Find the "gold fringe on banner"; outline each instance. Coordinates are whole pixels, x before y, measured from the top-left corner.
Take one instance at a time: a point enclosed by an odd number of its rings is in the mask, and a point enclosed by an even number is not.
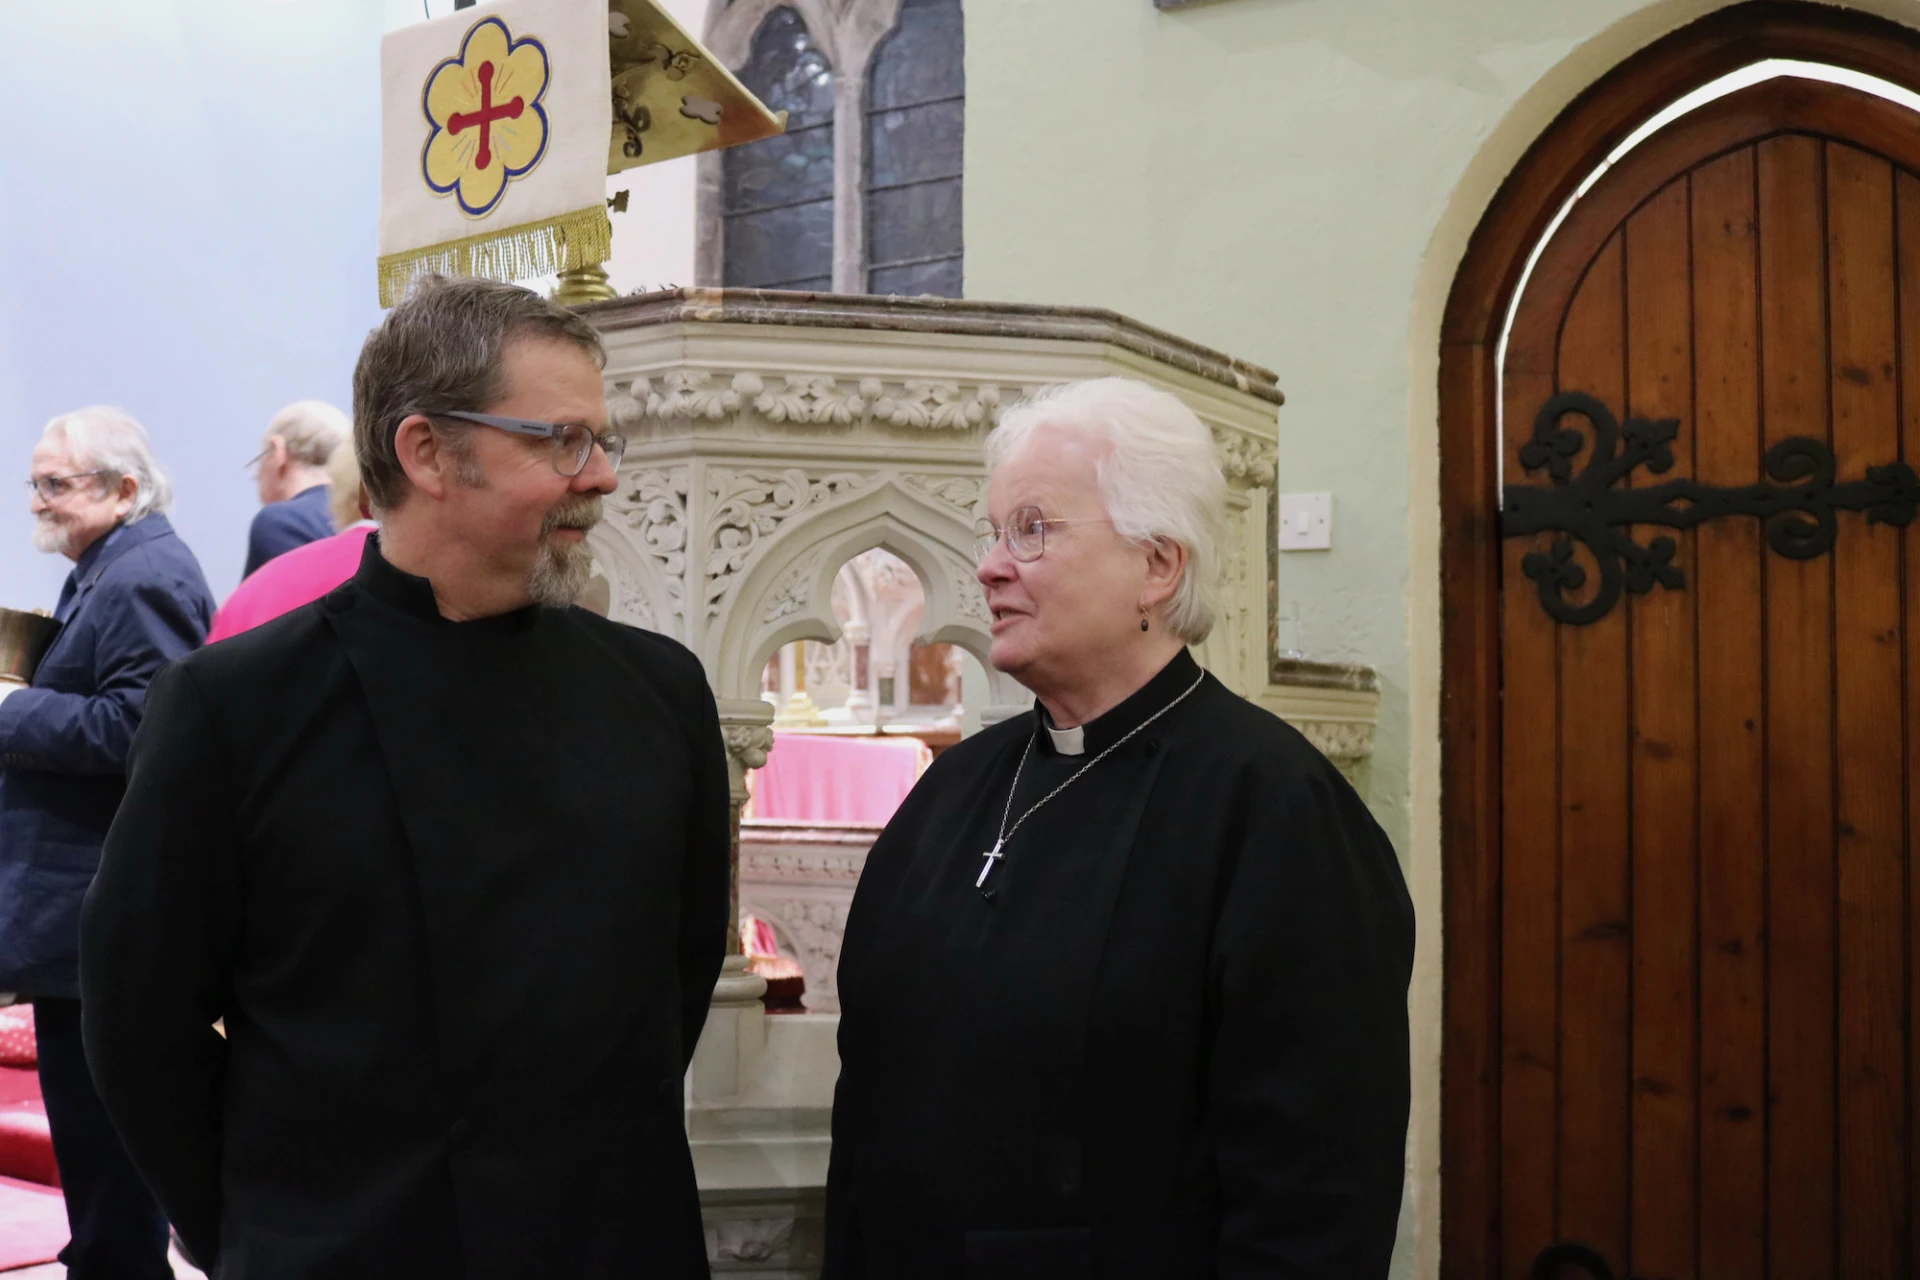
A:
[[[453,276],[475,276],[511,282],[605,263],[611,253],[611,226],[604,204],[553,217],[380,257],[377,263],[380,306],[392,307],[417,277],[432,273]]]

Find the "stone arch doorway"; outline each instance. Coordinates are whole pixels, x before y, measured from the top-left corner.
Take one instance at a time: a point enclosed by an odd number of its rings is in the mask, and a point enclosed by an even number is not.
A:
[[[1910,1274],[1920,1251],[1912,1225],[1920,1045],[1908,997],[1917,963],[1910,858],[1920,802],[1920,522],[1908,523],[1920,453],[1920,117],[1873,97],[1813,81],[1767,82],[1673,122],[1603,175],[1547,241],[1520,297],[1505,371],[1494,354],[1529,261],[1567,200],[1624,138],[1686,92],[1769,57],[1816,61],[1914,87],[1920,32],[1817,5],[1735,5],[1674,34],[1622,65],[1567,110],[1511,174],[1475,235],[1448,302],[1441,351],[1445,948],[1441,1272],[1454,1277],[1587,1274],[1581,1256],[1622,1276]]]

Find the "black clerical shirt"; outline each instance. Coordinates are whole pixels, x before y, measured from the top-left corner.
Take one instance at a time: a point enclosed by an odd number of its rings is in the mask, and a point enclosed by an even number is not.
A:
[[[999,833],[1020,755],[1033,743],[1012,807],[1012,819],[1192,686],[1200,669],[1184,652],[1133,697],[1085,727],[1083,756],[1058,755],[1035,715],[998,726],[942,755],[872,849],[851,912],[840,966],[842,1071],[835,1107],[825,1280],[1076,1278],[1160,1280],[1384,1277],[1395,1236],[1409,1098],[1406,994],[1413,949],[1412,911],[1394,852],[1346,780],[1291,728],[1207,678],[1196,691],[1034,812],[1009,840],[982,893],[975,880]]]
[[[637,1258],[662,1278],[706,1275],[697,1196],[681,1118],[682,1083],[722,957],[729,879],[726,764],[713,701],[698,662],[679,644],[575,610],[535,608],[458,624],[440,617],[430,584],[387,565],[372,537],[356,578],[310,606],[186,658],[155,681],[120,809],[84,917],[82,982],[90,1065],[128,1149],[197,1258],[225,1278],[630,1276]]]

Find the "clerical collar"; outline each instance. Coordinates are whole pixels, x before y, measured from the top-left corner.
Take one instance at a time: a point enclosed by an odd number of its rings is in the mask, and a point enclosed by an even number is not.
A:
[[[1046,730],[1046,739],[1057,755],[1072,756],[1102,751],[1139,726],[1188,688],[1200,674],[1200,666],[1186,649],[1181,649],[1159,673],[1119,704],[1090,722],[1072,729],[1057,729],[1044,707],[1035,702],[1034,713],[1040,727]]]
[[[361,563],[352,581],[354,585],[371,597],[421,621],[444,623],[431,583],[428,579],[410,574],[392,565],[379,550],[380,533],[376,530],[368,535],[363,547]],[[454,624],[469,632],[518,629],[532,624],[541,610],[536,604],[507,613]]]
[[[1085,732],[1084,725],[1066,729],[1055,728],[1043,711],[1043,723],[1056,753],[1065,756],[1079,756],[1085,754],[1084,736]]]

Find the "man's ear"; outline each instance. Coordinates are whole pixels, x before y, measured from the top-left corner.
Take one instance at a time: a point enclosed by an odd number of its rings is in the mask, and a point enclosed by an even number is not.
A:
[[[276,435],[270,438],[267,444],[268,453],[267,466],[276,473],[283,470],[287,464],[288,458],[287,444],[283,438]]]
[[[1177,589],[1188,566],[1188,553],[1184,545],[1174,539],[1162,537],[1154,540],[1148,548],[1146,580],[1143,585],[1142,603],[1150,610],[1156,609],[1169,600]]]
[[[123,518],[131,509],[138,495],[139,483],[135,476],[124,474],[119,476],[114,488],[114,493],[116,516]]]
[[[424,415],[414,414],[403,419],[395,433],[395,452],[400,465],[415,489],[435,500],[442,500],[454,482],[454,459],[443,440],[434,433],[430,422]]]

